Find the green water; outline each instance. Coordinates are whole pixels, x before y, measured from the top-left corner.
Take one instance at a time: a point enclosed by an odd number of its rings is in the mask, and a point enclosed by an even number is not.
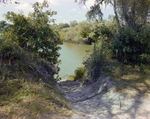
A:
[[[59,65],[60,69],[59,76],[64,80],[66,80],[67,76],[65,75],[73,75],[76,68],[84,65],[82,64],[83,60],[87,57],[89,53],[85,52],[88,50],[90,50],[91,51],[93,47],[92,45],[85,45],[70,43],[63,43],[63,45],[61,45],[61,49],[62,48],[59,52],[61,54],[59,58],[61,60],[61,64]]]

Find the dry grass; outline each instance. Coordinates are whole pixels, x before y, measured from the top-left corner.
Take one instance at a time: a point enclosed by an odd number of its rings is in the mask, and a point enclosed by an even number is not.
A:
[[[121,92],[129,94],[131,91],[134,92],[134,96],[141,95],[146,95],[150,93],[150,70],[147,68],[141,71],[140,68],[141,67],[135,66],[137,67],[133,67],[129,65],[125,65],[114,60],[107,62],[105,66],[103,68],[103,73],[107,76],[108,76],[115,82],[114,84],[116,88],[116,90]]]
[[[20,118],[20,119],[25,118],[32,118],[30,119],[37,118],[49,118],[56,115],[66,116],[70,116],[72,112],[69,109],[70,105],[71,106],[59,91],[56,87],[50,85],[48,86],[42,86],[44,85],[40,83],[40,84],[28,82],[27,81],[19,80],[15,79],[17,80],[11,80],[4,83],[5,82],[0,82],[1,89],[0,92],[0,118],[2,118],[9,119],[9,118],[13,119]]]

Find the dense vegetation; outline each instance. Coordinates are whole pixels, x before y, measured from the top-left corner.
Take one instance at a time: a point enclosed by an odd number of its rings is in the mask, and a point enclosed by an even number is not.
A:
[[[42,4],[37,2],[33,4],[34,12],[29,14],[27,17],[22,14],[17,14],[13,12],[8,12],[5,16],[8,21],[13,23],[10,28],[6,29],[7,23],[4,21],[0,22],[2,33],[0,37],[0,88],[1,86],[0,95],[0,118],[45,118],[59,116],[55,114],[68,116],[70,113],[69,109],[69,104],[57,88],[56,83],[58,78],[54,78],[54,74],[56,76],[59,70],[58,66],[59,62],[58,58],[59,56],[58,50],[60,49],[59,44],[62,44],[57,38],[57,32],[53,31],[49,23],[54,21],[54,19],[48,19],[57,13],[55,11],[47,10],[48,6],[47,2],[45,0]]]
[[[70,21],[70,24],[65,23],[55,24],[52,26],[54,30],[55,29],[57,31],[58,31],[60,36],[59,36],[61,41],[70,42],[84,44],[91,44],[92,40],[91,33],[92,35],[92,28],[90,24],[88,23],[90,22],[84,21],[79,23],[78,24],[76,20],[72,21]]]
[[[59,91],[56,86],[56,82],[53,76],[56,72],[55,67],[48,62],[44,60],[39,56],[35,54],[31,53],[25,51],[15,43],[12,43],[10,40],[1,42],[0,51],[0,88],[1,86],[0,93],[0,118],[25,118],[23,117],[30,118],[46,118],[56,116],[56,114],[64,115],[68,116],[68,114],[71,114],[69,110],[68,109],[69,104],[63,96]]]
[[[138,66],[141,70],[142,71],[146,69],[150,69],[150,37],[149,33],[150,29],[150,26],[148,22],[148,18],[150,11],[150,1],[132,0],[134,1],[114,0],[95,0],[95,5],[91,6],[89,11],[88,11],[86,17],[87,15],[88,20],[92,21],[94,20],[97,26],[93,29],[94,33],[92,33],[92,37],[95,41],[94,50],[90,57],[84,62],[85,66],[85,70],[91,79],[94,80],[101,74],[103,67],[106,67],[105,63],[109,60],[113,59],[117,59],[117,61],[121,62],[126,65],[130,65],[134,67]],[[96,18],[102,19],[103,14],[102,14],[100,5],[101,6],[103,4],[108,5],[112,5],[114,9],[115,16],[110,16],[108,21],[103,20],[101,21]],[[86,4],[87,0],[75,0],[81,4]]]
[[[56,87],[58,78],[53,77],[58,74],[59,69],[58,65],[60,61],[58,59],[59,55],[58,51],[63,41],[78,43],[82,43],[91,44],[91,42],[95,42],[92,53],[84,62],[84,67],[78,68],[75,72],[74,80],[84,79],[88,82],[96,81],[97,79],[102,73],[109,76],[118,81],[120,87],[125,88],[128,86],[132,87],[135,83],[136,87],[143,81],[148,82],[150,74],[150,25],[148,21],[148,16],[150,12],[150,0],[134,0],[129,2],[129,0],[95,0],[95,5],[91,7],[87,14],[87,18],[91,22],[85,21],[78,23],[75,21],[71,21],[70,24],[64,23],[50,25],[54,20],[49,18],[56,14],[56,11],[46,10],[44,9],[49,7],[46,1],[41,4],[37,2],[33,4],[34,12],[26,16],[22,14],[17,14],[13,12],[8,12],[5,16],[7,21],[12,22],[12,25],[7,24],[6,21],[0,21],[0,29],[2,33],[0,37],[0,88],[1,86],[0,95],[0,118],[22,118],[27,115],[27,118],[45,118],[50,115],[53,114],[61,113],[61,115],[70,115],[67,102]],[[100,7],[101,3],[106,5],[111,4],[114,9],[115,16],[109,16],[108,20],[102,20],[102,13]],[[88,0],[75,0],[84,5]],[[150,87],[148,83],[144,84],[149,88]],[[121,86],[125,81],[126,85]],[[5,3],[5,0],[1,1]]]
[[[4,21],[0,21],[0,34],[3,30],[7,30],[10,26],[11,28],[11,24],[8,24],[6,21],[2,20]]]

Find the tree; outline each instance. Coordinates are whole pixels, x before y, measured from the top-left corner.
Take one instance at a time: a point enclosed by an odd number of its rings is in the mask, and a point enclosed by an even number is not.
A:
[[[79,32],[82,38],[88,38],[89,36],[90,31],[91,33],[91,25],[86,21],[82,21],[84,22],[81,22],[78,24]]]
[[[74,27],[72,28],[70,28],[66,34],[65,39],[67,41],[72,42],[70,41],[75,41],[75,37],[77,36],[77,32],[76,32]]]
[[[75,19],[74,21],[70,21],[70,27],[74,27],[79,24],[77,22]]]
[[[110,34],[109,29],[105,28],[107,29],[101,28],[103,29],[97,28],[101,30],[96,30],[97,35],[96,37],[98,40],[99,36],[98,38],[99,33],[101,34],[105,34],[105,36],[107,36],[106,40],[108,41],[112,41],[113,39],[113,42],[109,42],[110,45],[111,43],[113,47],[111,47],[114,53],[114,56],[120,61],[133,65],[140,65],[141,63],[150,64],[149,60],[150,58],[150,52],[149,47],[150,49],[150,42],[149,44],[150,37],[148,32],[149,30],[149,26],[145,26],[147,22],[147,19],[150,13],[150,0],[95,0],[95,5],[91,6],[89,11],[87,12],[87,16],[89,20],[95,19],[99,17],[101,19],[103,15],[101,11],[101,5],[107,5],[111,4],[113,7],[115,15],[115,19],[117,24],[117,34],[113,32],[112,31],[113,35]],[[87,0],[75,0],[75,1],[80,3],[81,4],[86,4]]]
[[[60,30],[64,28],[70,27],[69,26],[69,24],[67,23],[59,23],[58,28]]]
[[[150,13],[149,9],[150,11],[150,0],[129,0],[131,1],[127,0],[121,0],[119,1],[118,2],[118,6],[120,6],[120,10],[122,11],[120,14],[120,15],[125,23],[125,25],[126,29],[131,28],[132,28],[137,31],[144,25],[145,25],[147,20],[148,14]]]
[[[6,26],[6,21],[0,21],[0,29],[3,29],[4,26]]]
[[[115,16],[115,17],[117,24],[118,31],[121,31],[121,27],[119,17],[120,14],[121,18],[121,19],[125,24],[126,29],[131,28],[135,29],[136,30],[145,25],[147,18],[147,17],[150,12],[150,0],[95,0],[95,4],[94,5],[90,7],[90,9],[87,13],[87,17],[90,19],[96,19],[97,17],[102,18],[103,14],[101,10],[101,5],[103,5],[105,4],[106,6],[110,4],[112,5],[114,10]],[[75,2],[79,2],[81,4],[86,4],[87,0],[75,0]]]
[[[50,10],[42,11],[46,8],[48,8],[48,4],[47,1],[42,2],[44,3],[40,3],[36,2],[37,3],[33,4],[34,12],[29,14],[28,17],[27,17],[22,14],[17,14],[13,12],[7,12],[6,17],[6,19],[13,23],[12,27],[8,29],[8,32],[4,31],[3,34],[2,38],[5,39],[9,39],[16,43],[25,50],[29,52],[36,53],[41,57],[46,60],[49,61],[50,64],[57,64],[58,62],[59,53],[57,51],[61,48],[57,45],[61,43],[60,42],[57,38],[57,33],[54,31],[52,29],[49,23],[54,21],[53,19],[49,19],[49,17],[51,17],[57,13],[56,11],[52,11]]]
[[[0,32],[3,32],[1,31],[6,30],[11,27],[11,24],[6,23],[6,21],[2,20],[4,21],[0,21]]]

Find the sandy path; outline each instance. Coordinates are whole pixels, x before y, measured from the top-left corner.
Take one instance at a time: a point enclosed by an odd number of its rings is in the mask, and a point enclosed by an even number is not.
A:
[[[70,82],[61,82],[59,83],[60,91],[64,93],[66,98],[73,104],[73,108],[74,114],[68,119],[150,119],[150,98],[143,99],[145,98],[141,97],[130,97],[125,94],[116,92],[112,82],[110,81],[108,77],[106,78],[105,79],[102,75],[96,82],[87,86],[81,86],[81,83],[79,82],[74,81]]]

